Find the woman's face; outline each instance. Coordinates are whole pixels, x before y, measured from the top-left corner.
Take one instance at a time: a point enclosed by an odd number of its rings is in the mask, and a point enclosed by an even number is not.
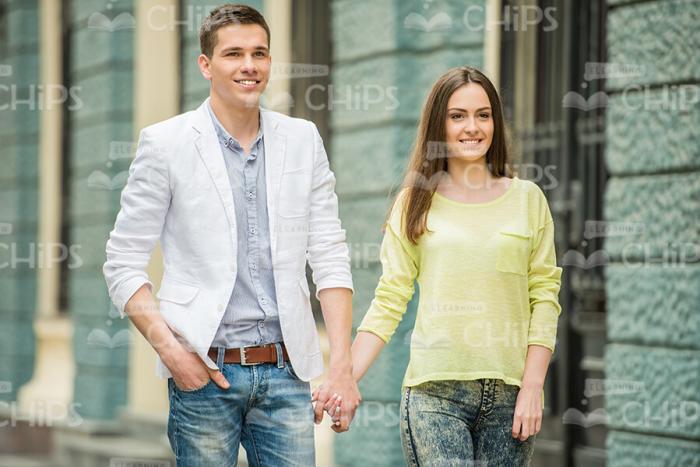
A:
[[[471,162],[477,161],[485,156],[493,140],[494,126],[489,98],[481,85],[474,83],[468,83],[457,89],[448,100],[446,123],[446,140],[449,157]]]

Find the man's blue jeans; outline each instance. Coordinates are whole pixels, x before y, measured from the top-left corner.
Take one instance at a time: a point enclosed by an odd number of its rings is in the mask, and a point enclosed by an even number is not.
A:
[[[315,465],[313,412],[309,383],[301,381],[295,374],[291,365],[284,361],[282,369],[276,364],[261,364],[253,366],[243,366],[239,364],[227,364],[219,365],[231,386],[226,391],[210,380],[203,388],[187,391],[178,389],[171,377],[168,381],[170,408],[168,427],[168,437],[179,467],[225,467],[237,465],[239,443],[244,446],[250,466],[301,466],[306,467]]]

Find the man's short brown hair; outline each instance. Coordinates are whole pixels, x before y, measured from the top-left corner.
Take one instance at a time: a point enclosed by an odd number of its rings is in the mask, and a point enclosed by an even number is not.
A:
[[[233,24],[239,25],[254,24],[261,26],[266,32],[268,40],[268,48],[270,45],[270,30],[262,14],[257,10],[249,6],[240,4],[226,4],[217,7],[210,12],[203,22],[199,32],[201,53],[211,58],[215,47],[217,43],[217,31],[221,28]]]

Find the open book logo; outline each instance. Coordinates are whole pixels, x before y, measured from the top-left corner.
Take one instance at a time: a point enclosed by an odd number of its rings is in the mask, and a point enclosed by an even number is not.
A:
[[[136,26],[134,17],[130,13],[126,12],[121,13],[111,20],[104,14],[99,12],[94,12],[88,19],[88,28],[109,32],[113,32],[124,29],[134,29]]]
[[[289,93],[285,91],[281,91],[271,96],[264,96],[264,101],[265,107],[272,109],[288,109],[294,107],[294,100],[293,96]]]
[[[436,14],[431,18],[429,20],[420,14],[412,12],[406,16],[404,23],[404,27],[408,29],[414,29],[426,32],[443,31],[451,29],[453,24],[451,17],[444,12],[440,12]]]
[[[126,184],[128,177],[128,171],[122,171],[111,178],[106,174],[99,170],[94,170],[88,177],[87,183],[89,188],[95,190],[103,190],[110,191],[123,188]]]
[[[569,408],[564,413],[562,417],[562,422],[565,424],[572,424],[581,426],[587,428],[597,425],[604,425],[608,423],[608,416],[606,410],[603,408],[596,409],[586,415],[581,411],[575,408]]]
[[[586,100],[582,95],[574,91],[570,91],[565,94],[562,100],[563,107],[568,108],[576,108],[585,111],[594,110],[592,109],[608,107],[608,98],[607,94],[601,91],[595,93]]]
[[[416,189],[430,191],[434,190],[437,186],[439,182],[444,179],[445,171],[438,171],[431,175],[429,178],[425,175],[417,171],[410,171],[409,174],[409,186]]]
[[[0,77],[7,77],[12,76],[13,72],[13,69],[11,65],[4,64],[0,64]]]
[[[446,337],[434,336],[429,335],[422,339],[418,336],[412,338],[413,333],[411,333],[406,335],[406,343],[410,344],[412,350],[443,350],[448,349],[450,345]]]
[[[108,157],[110,161],[122,159],[131,159],[133,158],[137,148],[137,144],[133,142],[129,141],[110,141],[110,147]]]
[[[120,330],[110,337],[108,333],[101,329],[94,329],[87,335],[87,342],[89,346],[113,349],[131,344],[132,340],[131,332],[127,329]]]
[[[0,235],[10,235],[12,232],[13,228],[13,224],[11,223],[0,222]]]
[[[608,254],[603,250],[598,250],[594,252],[587,258],[581,253],[575,250],[568,250],[563,256],[561,262],[562,266],[571,266],[586,269],[590,269],[608,264],[609,260]]]

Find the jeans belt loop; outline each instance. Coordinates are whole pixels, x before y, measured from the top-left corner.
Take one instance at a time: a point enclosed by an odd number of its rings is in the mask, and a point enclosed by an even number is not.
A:
[[[285,365],[283,352],[281,344],[278,342],[274,344],[276,352],[277,360],[277,367],[280,369],[284,368]]]
[[[219,346],[217,350],[217,366],[219,369],[219,371],[221,371],[224,363],[225,351],[225,347],[221,346]]]

